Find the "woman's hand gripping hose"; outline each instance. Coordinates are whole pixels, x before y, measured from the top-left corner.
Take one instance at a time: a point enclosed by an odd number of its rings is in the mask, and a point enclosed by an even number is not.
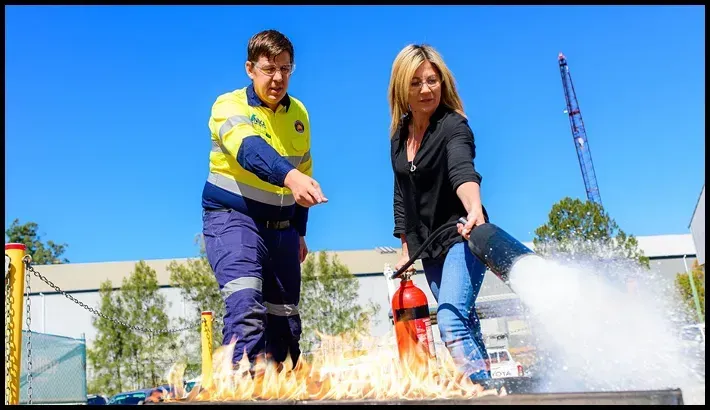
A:
[[[508,283],[508,275],[513,266],[520,258],[530,255],[536,255],[533,251],[497,226],[491,223],[485,223],[474,227],[468,239],[468,246],[471,253],[484,263],[488,269],[501,279],[504,283]],[[397,278],[408,269],[431,242],[448,229],[457,228],[457,224],[466,224],[466,219],[462,217],[457,221],[448,222],[437,229],[426,239],[422,245],[410,258],[407,262],[391,275],[391,279]]]
[[[410,256],[409,260],[396,271],[392,274],[391,279],[396,279],[410,267],[427,247],[439,236],[448,229],[453,228],[457,228],[457,224],[466,224],[467,220],[462,217],[455,221],[449,222],[444,224],[435,230],[424,242],[421,246],[414,254]]]

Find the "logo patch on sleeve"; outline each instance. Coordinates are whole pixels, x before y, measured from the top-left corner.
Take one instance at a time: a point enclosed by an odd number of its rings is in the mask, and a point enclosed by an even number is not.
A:
[[[295,130],[299,133],[303,133],[305,128],[303,123],[299,120],[296,120],[294,124]]]

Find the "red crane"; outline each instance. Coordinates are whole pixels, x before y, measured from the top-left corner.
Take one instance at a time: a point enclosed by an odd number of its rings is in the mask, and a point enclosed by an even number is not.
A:
[[[590,149],[581,113],[577,99],[568,65],[564,55],[560,52],[558,59],[560,71],[566,102],[566,112],[569,118],[573,139],[579,162],[584,182],[588,200],[597,203],[601,205],[601,199],[598,186]]]

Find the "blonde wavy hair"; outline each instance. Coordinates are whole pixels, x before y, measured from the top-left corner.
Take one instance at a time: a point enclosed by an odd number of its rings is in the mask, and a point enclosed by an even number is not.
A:
[[[392,137],[404,115],[409,111],[408,103],[410,84],[415,72],[424,61],[429,61],[439,73],[442,90],[440,103],[464,116],[463,103],[457,91],[454,77],[441,56],[432,46],[411,44],[403,48],[398,54],[393,62],[388,90],[388,99],[391,118],[390,137]]]

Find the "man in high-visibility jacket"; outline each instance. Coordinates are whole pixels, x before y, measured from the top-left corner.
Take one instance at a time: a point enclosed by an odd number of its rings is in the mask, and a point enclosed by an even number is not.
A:
[[[300,355],[301,322],[298,311],[301,277],[300,266],[308,252],[305,240],[308,208],[327,201],[316,181],[312,178],[312,160],[310,152],[310,125],[307,111],[301,102],[287,93],[288,84],[295,67],[293,45],[283,34],[272,29],[255,34],[248,43],[246,71],[252,82],[249,86],[219,96],[213,106],[209,125],[212,141],[209,165],[210,171],[202,193],[203,232],[208,260],[216,276],[226,307],[223,332],[225,345],[236,340],[233,360],[236,364],[245,353],[253,365],[259,355],[280,363],[290,354],[295,365]]]

